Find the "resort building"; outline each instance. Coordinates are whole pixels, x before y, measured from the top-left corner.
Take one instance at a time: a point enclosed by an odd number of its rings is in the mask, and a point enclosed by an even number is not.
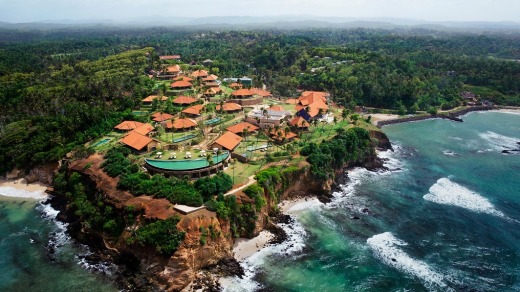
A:
[[[128,147],[133,151],[139,153],[143,152],[147,152],[155,150],[160,144],[160,142],[147,136],[141,134],[135,131],[131,131],[120,140],[120,142]]]
[[[193,85],[189,82],[188,81],[180,80],[181,81],[176,81],[170,84],[170,87],[174,90],[186,90],[191,89]]]
[[[228,127],[228,128],[225,129],[228,130],[228,131],[238,135],[242,135],[246,130],[248,134],[250,134],[256,132],[259,128],[256,126],[250,123],[246,122],[243,122],[236,124]]]
[[[148,136],[153,130],[154,132],[154,128],[151,124],[145,123],[136,128],[131,132],[133,132],[137,133],[141,135]]]
[[[184,96],[177,96],[173,101],[174,104],[181,106],[190,105],[197,102],[197,99],[193,98],[194,97]]]
[[[195,120],[188,118],[182,118],[180,119],[176,119],[172,121],[168,121],[166,124],[166,128],[172,130],[178,131],[183,130],[190,130],[196,127],[197,127],[197,123]]]
[[[230,84],[229,87],[235,90],[237,90],[243,88],[243,85],[240,83],[234,82]]]
[[[247,77],[243,77],[239,78],[224,78],[223,81],[229,83],[238,83],[246,87],[251,87],[253,83],[251,78]]]
[[[288,131],[284,129],[279,129],[277,130],[273,128],[272,127],[269,131],[269,137],[275,141],[277,143],[283,143],[291,141],[295,139],[298,135],[292,132]]]
[[[329,109],[328,105],[326,104],[327,100],[325,92],[305,91],[298,99],[298,103],[296,106],[297,116],[302,116],[305,120],[310,121],[314,119],[319,119],[323,118]]]
[[[152,119],[153,121],[161,123],[172,119],[174,116],[170,114],[166,113],[157,112],[153,114],[152,115]]]
[[[217,148],[220,150],[226,150],[233,151],[240,143],[242,141],[242,137],[239,136],[231,132],[228,131],[225,133],[217,139],[212,143],[210,148],[212,149]]]
[[[289,123],[290,126],[297,129],[301,131],[304,130],[308,130],[310,126],[309,122],[307,122],[304,118],[300,116],[297,116],[293,118]]]
[[[159,98],[159,96],[155,95],[151,95],[145,98],[141,101],[143,105],[150,105],[152,104],[154,100]],[[167,101],[168,99],[168,97],[166,96],[161,96],[160,99],[162,101]]]
[[[208,89],[207,89],[205,93],[205,95],[209,97],[213,97],[218,94],[222,92],[222,89],[219,87],[212,87]]]
[[[180,60],[181,58],[181,56],[179,55],[163,55],[158,57],[160,58],[158,59],[163,60]]]
[[[183,110],[182,113],[183,113],[190,116],[195,117],[196,117],[200,116],[202,111],[204,107],[205,106],[201,104],[197,104],[199,105],[192,106]]]
[[[191,73],[192,78],[193,77],[196,78],[204,78],[208,76],[208,71],[204,70],[198,70]]]
[[[114,127],[114,129],[120,131],[130,131],[135,129],[143,125],[143,123],[135,121],[124,121]]]
[[[258,126],[263,129],[266,128],[271,128],[276,126],[280,126],[283,122],[287,120],[291,117],[291,113],[288,111],[282,111],[266,110],[256,109],[249,112],[248,117],[244,120]]]
[[[231,102],[237,103],[243,106],[246,106],[260,104],[263,102],[263,97],[268,93],[267,91],[263,91],[259,89],[238,89],[240,90],[236,90],[231,93],[232,97]]]
[[[193,80],[192,78],[185,76],[179,76],[175,78],[174,77],[173,81],[183,81],[190,82],[190,84]]]
[[[242,106],[236,103],[229,102],[223,104],[221,109],[221,105],[217,105],[216,108],[217,111],[223,111],[227,113],[239,112],[242,111]]]

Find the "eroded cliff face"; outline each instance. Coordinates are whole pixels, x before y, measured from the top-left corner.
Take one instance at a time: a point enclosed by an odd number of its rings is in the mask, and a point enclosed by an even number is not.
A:
[[[95,189],[104,194],[106,203],[119,210],[132,206],[141,212],[134,226],[128,226],[118,238],[111,237],[101,232],[87,228],[76,228],[75,238],[82,238],[83,242],[88,241],[95,241],[105,249],[102,253],[111,257],[114,262],[125,262],[131,257],[138,261],[137,270],[126,274],[123,284],[125,289],[158,289],[168,291],[179,291],[195,279],[197,272],[202,268],[216,264],[223,259],[232,258],[233,240],[228,223],[217,218],[216,213],[206,210],[187,215],[180,214],[173,209],[173,205],[165,199],[158,199],[148,196],[135,197],[128,192],[117,189],[118,179],[108,176],[101,168],[104,159],[99,155],[93,155],[88,158],[76,161],[69,165],[69,171],[79,173],[87,183],[91,184]],[[178,229],[185,232],[185,239],[174,254],[170,258],[159,255],[152,247],[145,247],[135,244],[129,245],[126,241],[143,220],[159,220],[166,219],[172,216],[177,216],[181,218],[177,225]]]

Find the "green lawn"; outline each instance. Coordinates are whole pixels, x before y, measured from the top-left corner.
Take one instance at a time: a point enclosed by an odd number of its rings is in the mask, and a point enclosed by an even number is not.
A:
[[[249,176],[253,175],[258,171],[261,169],[262,165],[255,165],[246,163],[242,163],[237,160],[236,160],[234,164],[230,165],[224,172],[229,175],[233,178],[234,176],[234,185],[241,184],[247,181]]]

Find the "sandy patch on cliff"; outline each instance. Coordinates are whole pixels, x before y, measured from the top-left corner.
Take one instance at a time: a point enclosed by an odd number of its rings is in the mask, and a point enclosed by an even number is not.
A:
[[[256,237],[251,239],[241,238],[236,239],[233,249],[233,253],[235,258],[239,261],[249,257],[255,253],[259,251],[267,245],[270,240],[275,236],[268,231],[265,230],[260,232],[260,234]]]
[[[284,201],[283,202],[279,204],[280,210],[281,210],[283,214],[292,215],[297,215],[305,210],[316,206],[320,206],[324,204],[315,197],[306,197],[308,198],[303,198]]]
[[[0,180],[0,196],[16,198],[32,199],[39,200],[44,200],[49,196],[46,192],[47,186],[43,184],[39,183],[33,183],[29,184],[23,179],[19,179],[15,180]]]
[[[520,114],[520,108],[516,108],[516,109],[511,108],[509,109],[505,109],[493,110],[493,111],[506,113],[519,114]]]

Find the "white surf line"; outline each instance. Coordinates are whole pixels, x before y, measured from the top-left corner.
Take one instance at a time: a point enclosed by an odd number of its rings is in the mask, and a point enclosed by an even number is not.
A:
[[[401,249],[400,246],[405,246],[409,244],[397,238],[390,232],[386,232],[375,235],[368,239],[367,238],[367,243],[374,253],[374,256],[387,265],[401,271],[414,276],[420,279],[425,287],[430,290],[455,291],[444,282],[447,277],[435,271],[426,263],[420,260],[414,259]]]
[[[473,191],[452,181],[448,178],[441,178],[429,189],[429,193],[423,196],[425,200],[439,204],[455,206],[459,207],[479,213],[483,213],[496,216],[511,221],[515,222],[520,224],[520,221],[507,216],[502,212],[496,209],[495,206],[484,197]]]
[[[498,150],[508,150],[519,149],[520,147],[519,143],[520,139],[506,136],[489,131],[483,133],[479,133],[479,136],[486,141],[495,149]]]

